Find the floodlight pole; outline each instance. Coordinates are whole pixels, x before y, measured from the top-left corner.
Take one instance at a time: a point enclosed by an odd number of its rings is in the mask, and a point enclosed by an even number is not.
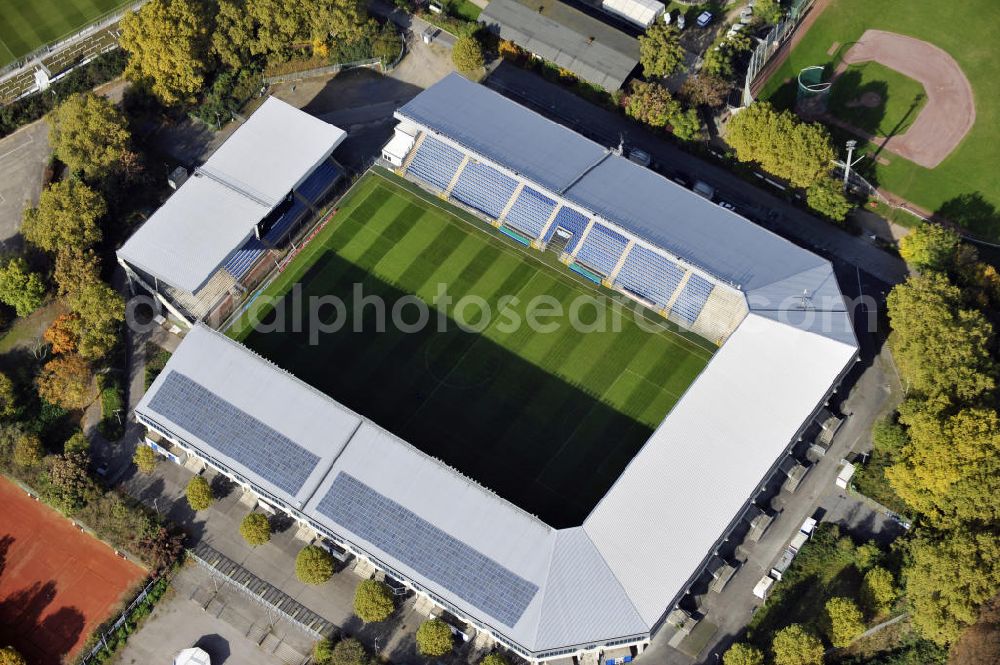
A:
[[[851,166],[852,166],[852,160],[853,152],[857,144],[857,141],[852,139],[846,142],[847,154],[847,158],[845,162],[843,182],[843,190],[846,192],[848,188],[849,179]]]

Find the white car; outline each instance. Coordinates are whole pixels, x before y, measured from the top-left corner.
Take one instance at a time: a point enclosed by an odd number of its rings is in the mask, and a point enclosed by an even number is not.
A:
[[[706,27],[713,19],[713,13],[706,11],[700,14],[697,18],[697,25],[702,28]]]
[[[735,211],[736,209],[734,205],[728,202],[724,201],[720,201],[718,205],[723,208],[731,211]]]

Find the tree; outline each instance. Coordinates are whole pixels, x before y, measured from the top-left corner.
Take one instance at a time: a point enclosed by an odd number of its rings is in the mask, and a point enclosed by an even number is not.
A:
[[[44,365],[37,380],[38,393],[45,401],[69,410],[85,408],[93,399],[93,376],[87,362],[77,354],[66,354],[52,359]]]
[[[716,76],[703,72],[687,77],[681,88],[680,94],[690,105],[695,106],[701,105],[716,108],[724,104],[732,87],[731,82],[721,77]]]
[[[30,271],[27,262],[22,258],[16,257],[9,260],[6,265],[0,266],[0,301],[14,307],[18,316],[26,316],[30,314],[41,305],[45,297],[45,284],[41,275]]]
[[[120,45],[130,54],[125,73],[130,80],[148,82],[151,92],[167,106],[191,103],[205,84],[205,77],[208,70],[209,30],[211,20],[206,11],[206,5],[196,0],[151,0],[135,12],[126,13],[119,24],[121,32]]]
[[[479,665],[510,665],[509,661],[502,653],[496,652],[491,652],[485,656],[479,661]]]
[[[765,171],[787,180],[797,187],[808,187],[828,173],[835,154],[829,132],[819,124],[801,122],[788,111],[776,112],[769,103],[755,103],[736,114],[729,123],[725,139],[734,149],[739,160],[745,162],[758,162]]]
[[[896,599],[897,593],[892,573],[883,567],[877,566],[868,571],[864,576],[861,591],[861,600],[866,609],[874,616],[880,616],[886,614],[891,608]]]
[[[186,487],[185,492],[188,503],[193,510],[197,511],[206,509],[212,505],[214,498],[208,482],[204,477],[199,475],[192,477]]]
[[[848,647],[864,630],[864,619],[861,611],[852,599],[844,597],[835,597],[828,600],[825,605],[825,615],[824,628],[833,646],[839,648]]]
[[[100,280],[100,261],[93,250],[84,250],[69,248],[58,251],[56,256],[53,277],[58,287],[59,295],[64,296],[68,295],[73,296],[84,286]]]
[[[102,282],[94,282],[83,286],[67,300],[71,308],[76,315],[78,347],[81,356],[92,359],[102,358],[114,347],[118,340],[118,330],[125,317],[125,301],[113,288]]]
[[[751,645],[743,643],[735,643],[724,654],[722,660],[724,665],[764,665],[765,657],[761,650]]]
[[[692,141],[700,138],[702,134],[701,125],[701,120],[696,109],[690,108],[679,112],[671,117],[669,121],[671,132],[680,139],[686,141]]]
[[[331,665],[367,665],[369,662],[369,656],[363,644],[355,638],[346,638],[341,640],[333,647],[329,663]]]
[[[64,443],[63,452],[67,454],[72,453],[81,453],[85,455],[89,458],[90,452],[90,443],[86,436],[81,431],[77,431]]]
[[[432,619],[422,623],[416,632],[416,643],[418,652],[424,656],[435,657],[443,656],[451,652],[454,646],[453,635],[449,626],[443,621],[439,619]]]
[[[967,401],[974,400],[995,388],[996,367],[989,351],[993,343],[993,329],[981,312],[964,308],[961,291],[940,273],[927,273],[909,277],[905,283],[896,285],[887,297],[888,313],[894,333],[892,340],[894,356],[901,374],[911,389],[927,397],[942,396]]]
[[[0,371],[0,419],[8,420],[13,418],[17,412],[17,397],[14,382],[5,374]]]
[[[625,100],[624,109],[628,116],[652,127],[661,128],[667,124],[670,118],[680,112],[680,103],[673,98],[664,86],[656,83],[649,83],[636,80],[631,83],[631,91]]]
[[[71,178],[51,184],[42,191],[37,208],[26,208],[21,231],[27,241],[49,252],[72,250],[82,251],[99,242],[103,236],[98,222],[107,212],[106,203],[97,192],[78,180]]]
[[[313,648],[312,661],[315,665],[330,665],[332,659],[333,643],[330,639],[322,638],[315,643]]]
[[[154,450],[149,445],[138,444],[132,459],[139,471],[144,474],[151,474],[155,469],[158,459]]]
[[[452,50],[452,59],[458,70],[464,73],[471,73],[479,70],[484,64],[484,58],[481,45],[477,39],[471,35],[465,35],[458,38]]]
[[[847,199],[843,192],[841,183],[830,177],[824,176],[819,178],[809,186],[806,192],[806,201],[811,208],[828,218],[838,222],[843,222],[853,207],[852,203]]]
[[[754,44],[750,37],[741,33],[729,33],[714,45],[710,46],[705,52],[702,65],[701,73],[727,80],[731,80],[735,75],[736,71],[734,62],[739,55],[752,49]]]
[[[334,570],[334,562],[332,556],[323,548],[313,545],[309,545],[301,549],[296,558],[296,576],[302,583],[317,585],[325,583],[332,577]]]
[[[368,579],[361,582],[357,587],[354,598],[354,613],[366,623],[380,622],[389,618],[395,610],[394,599],[388,586],[381,582],[372,579]]]
[[[7,647],[0,649],[0,665],[27,665],[27,661],[12,647]]]
[[[245,516],[240,525],[240,532],[245,541],[250,545],[255,547],[269,542],[271,533],[270,524],[267,516],[260,513],[252,512]]]
[[[792,624],[775,633],[772,643],[772,649],[774,665],[823,665],[824,650],[821,640],[798,624]]]
[[[56,156],[75,172],[81,172],[88,178],[100,178],[107,174],[114,166],[119,164],[128,149],[130,135],[125,117],[107,98],[88,92],[69,96],[50,113],[50,130],[49,139]]]
[[[88,456],[81,452],[69,452],[58,455],[54,458],[49,470],[49,478],[48,493],[51,503],[58,509],[68,515],[73,515],[86,504],[89,499],[95,492],[95,488],[87,470],[89,462]]]
[[[883,556],[883,552],[874,541],[869,541],[856,547],[854,553],[854,564],[856,569],[860,572],[864,573],[876,565]]]
[[[78,342],[77,333],[78,326],[77,317],[72,313],[59,315],[43,334],[43,339],[49,343],[54,354],[61,354],[74,353],[77,349]]]
[[[779,0],[757,0],[753,7],[753,17],[759,20],[762,24],[771,25],[777,24],[782,19],[783,11]]]
[[[961,239],[957,233],[942,225],[926,221],[900,240],[899,249],[902,258],[916,270],[931,270],[944,271],[949,269],[953,264]]]
[[[645,34],[639,36],[640,59],[645,77],[668,77],[684,67],[685,50],[680,43],[680,31],[673,25],[668,25],[661,21],[656,21],[647,28]]]
[[[16,465],[23,468],[30,468],[38,465],[42,461],[43,455],[43,451],[41,442],[37,435],[23,432],[18,434],[14,442],[13,455],[13,460]]]
[[[957,529],[939,536],[922,533],[909,542],[903,574],[906,596],[913,609],[911,616],[915,627],[926,638],[940,645],[953,644],[965,627],[976,622],[979,606],[1000,590],[1000,535],[992,531],[974,533],[966,529]]]

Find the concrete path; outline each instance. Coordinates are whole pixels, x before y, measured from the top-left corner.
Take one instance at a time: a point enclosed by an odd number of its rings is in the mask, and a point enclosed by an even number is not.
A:
[[[48,125],[43,119],[19,130],[0,140],[0,250],[14,250],[20,246],[19,232],[24,210],[27,206],[36,206],[42,187],[43,174],[49,161]]]

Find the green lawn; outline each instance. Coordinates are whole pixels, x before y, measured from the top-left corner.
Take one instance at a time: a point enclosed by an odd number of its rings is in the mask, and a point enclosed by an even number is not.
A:
[[[996,146],[1000,145],[1000,79],[994,71],[997,58],[996,35],[1000,33],[1000,17],[995,0],[965,0],[961,2],[942,2],[935,0],[837,0],[826,9],[765,87],[761,96],[785,107],[794,103],[796,74],[804,67],[811,65],[835,65],[837,54],[859,38],[866,29],[888,30],[925,40],[945,50],[955,58],[972,84],[976,100],[976,122],[962,143],[941,165],[931,171],[889,153],[889,165],[868,163],[868,172],[880,185],[931,211],[939,211],[981,235],[994,240],[1000,239],[1000,181],[994,170]],[[835,43],[842,45],[832,56],[827,53]]]
[[[85,27],[104,14],[127,3],[127,0],[0,0],[0,67],[29,53],[41,46],[69,35]]]
[[[511,323],[517,317],[526,323],[529,303],[541,295],[567,310],[574,298],[603,295],[595,285],[578,279],[557,261],[554,266],[434,197],[400,183],[395,177],[372,173],[354,187],[328,225],[276,281],[265,287],[261,296],[287,297],[297,283],[304,297],[337,295],[347,303],[344,327],[310,344],[308,332],[251,332],[247,314],[230,329],[233,337],[321,390],[556,527],[579,524],[709,360],[715,347],[702,340],[680,335],[656,315],[648,315],[664,327],[645,332],[632,317],[623,317],[619,330],[580,332],[571,327],[567,315],[544,319],[557,325],[547,333]],[[355,317],[351,298],[357,283],[366,295],[381,295],[390,313],[394,302],[412,294],[430,303],[443,283],[457,303],[464,296],[478,296],[496,313],[507,295],[508,308],[482,331],[461,330],[454,321],[457,306],[432,308],[431,325],[407,333],[387,322],[384,332],[375,332],[377,313],[372,305]],[[580,309],[579,320],[588,325],[613,314],[609,305],[595,300]],[[293,307],[265,305],[255,317],[269,324],[290,321]],[[469,307],[462,318],[468,325],[479,321],[479,307]],[[338,316],[332,305],[321,319],[329,324]],[[405,321],[414,322],[417,310],[411,307]]]
[[[905,131],[913,122],[926,103],[926,95],[922,84],[876,62],[867,62],[850,66],[834,83],[830,92],[828,110],[837,117],[854,127],[876,136],[891,136]],[[873,105],[864,104],[865,95],[878,95],[880,103]]]

